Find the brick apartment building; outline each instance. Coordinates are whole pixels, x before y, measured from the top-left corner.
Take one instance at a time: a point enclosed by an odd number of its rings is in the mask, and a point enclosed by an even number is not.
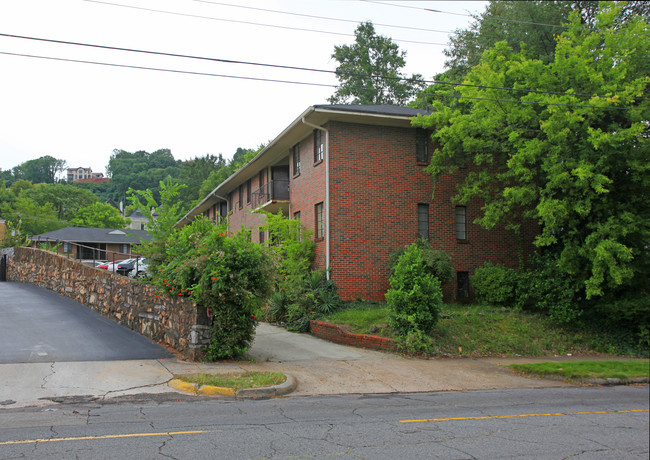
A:
[[[228,216],[229,229],[238,230],[243,225],[250,229],[253,241],[264,242],[268,236],[257,230],[261,217],[250,212],[259,207],[274,213],[282,209],[283,214],[299,220],[312,231],[316,246],[315,268],[328,268],[344,299],[382,300],[388,287],[388,258],[398,247],[412,243],[419,236],[427,237],[433,248],[446,251],[451,257],[456,272],[454,281],[443,288],[446,301],[463,300],[472,296],[469,278],[476,268],[488,261],[517,267],[521,252],[529,253],[533,246],[518,244],[514,235],[503,228],[487,231],[472,223],[481,207],[477,202],[461,207],[452,201],[456,185],[466,172],[463,168],[456,175],[439,178],[434,197],[432,177],[425,170],[433,150],[429,132],[411,127],[411,118],[426,111],[387,105],[314,105],[305,111],[251,161],[221,184],[178,223],[180,227],[201,214],[215,220]]]

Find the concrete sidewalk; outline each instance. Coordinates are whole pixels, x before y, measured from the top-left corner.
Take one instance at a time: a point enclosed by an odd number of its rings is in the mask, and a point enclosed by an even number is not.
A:
[[[412,392],[565,386],[560,382],[519,377],[499,366],[500,360],[436,359],[431,360],[407,359],[399,356],[334,344],[306,334],[291,333],[281,328],[262,323],[257,329],[255,341],[249,353],[251,361],[208,363],[194,363],[171,359],[114,361],[32,363],[0,365],[0,409],[49,404],[64,401],[103,399],[145,393],[155,394],[175,392],[167,383],[176,374],[202,372],[216,373],[239,372],[252,370],[285,372],[293,375],[299,384],[292,394],[300,396],[326,394]]]
[[[278,371],[292,374],[299,383],[292,395],[298,396],[339,394],[450,391],[570,386],[559,381],[519,377],[503,366],[514,362],[563,361],[607,358],[570,357],[490,359],[408,359],[396,355],[355,348],[331,343],[306,334],[291,333],[281,328],[262,323],[258,327],[255,340],[249,353],[250,361],[207,363],[194,363],[171,359],[94,362],[61,362],[0,365],[0,409],[49,404],[59,401],[103,399],[145,393],[156,394],[176,392],[166,384],[176,374],[201,372],[218,373],[249,371]]]

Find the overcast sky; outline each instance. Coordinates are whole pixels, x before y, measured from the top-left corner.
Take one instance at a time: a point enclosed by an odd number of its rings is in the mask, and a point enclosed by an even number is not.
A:
[[[69,167],[90,167],[96,172],[104,172],[113,149],[153,151],[168,147],[176,159],[186,160],[194,157],[220,153],[230,159],[238,147],[254,148],[274,138],[310,105],[326,103],[337,82],[334,74],[135,53],[0,36],[0,169],[10,169],[20,163],[46,155],[65,160]],[[465,14],[483,11],[488,2],[413,1],[293,0],[104,0],[1,0],[0,5],[0,34],[240,61],[333,71],[337,63],[330,58],[335,45],[352,44],[357,23],[371,19],[378,33],[391,37],[407,54],[406,74],[421,73],[428,81],[444,69],[444,48],[451,31],[465,27],[473,20]],[[259,81],[254,79],[269,79],[307,83],[311,85]],[[174,70],[170,72],[122,67],[114,65]],[[101,62],[112,66],[73,62],[69,60]],[[21,56],[17,54],[55,58],[60,60]],[[191,74],[180,71],[222,76]]]

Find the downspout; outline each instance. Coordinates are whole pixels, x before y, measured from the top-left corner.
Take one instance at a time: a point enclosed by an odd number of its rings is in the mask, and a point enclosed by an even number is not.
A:
[[[330,182],[329,177],[330,173],[329,162],[329,132],[326,128],[307,122],[303,116],[301,121],[306,125],[322,131],[325,133],[325,149],[324,154],[326,174],[325,175],[325,244],[326,242],[325,256],[326,276],[329,281],[330,277],[330,199]]]

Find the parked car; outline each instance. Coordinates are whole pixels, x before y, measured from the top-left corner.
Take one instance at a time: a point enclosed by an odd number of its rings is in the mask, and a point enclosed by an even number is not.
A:
[[[134,277],[141,273],[140,277],[144,274],[143,263],[146,267],[146,259],[140,258],[131,258],[133,259],[128,259],[117,265],[116,273],[133,277]]]
[[[148,264],[146,258],[140,258],[135,264],[133,269],[128,274],[129,277],[136,278],[142,278],[148,275]]]
[[[101,265],[98,265],[97,268],[104,269],[115,272],[118,264],[124,261],[125,260],[117,260],[114,262],[108,262]]]

